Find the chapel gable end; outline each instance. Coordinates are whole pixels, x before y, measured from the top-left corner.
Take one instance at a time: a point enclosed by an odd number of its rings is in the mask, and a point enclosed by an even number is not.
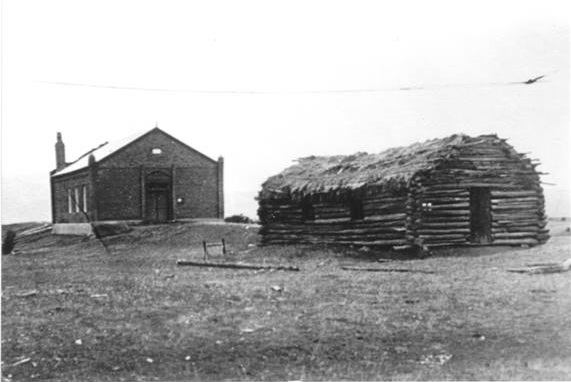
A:
[[[177,166],[188,167],[186,166],[213,168],[217,165],[215,161],[185,144],[159,129],[153,129],[148,133],[119,150],[115,153],[107,158],[101,161],[100,167],[130,167],[143,166],[148,167],[173,166]]]

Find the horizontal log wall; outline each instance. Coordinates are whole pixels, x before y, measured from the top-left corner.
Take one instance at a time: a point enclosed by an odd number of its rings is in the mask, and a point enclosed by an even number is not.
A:
[[[546,226],[543,195],[538,174],[530,160],[519,156],[508,155],[498,147],[487,145],[461,149],[457,157],[443,164],[437,169],[428,173],[420,174],[412,181],[407,206],[409,217],[407,221],[407,237],[418,245],[434,246],[471,244],[470,187],[488,187],[491,192],[491,244],[502,245],[536,244],[545,242],[549,238]]]
[[[543,195],[541,188],[532,190],[512,191],[504,191],[492,190],[492,234],[495,243],[504,243],[508,244],[514,242],[519,241],[523,244],[533,244],[544,243],[549,237],[546,227],[546,220]]]
[[[341,197],[328,196],[324,195],[314,197],[312,205],[314,210],[315,220],[303,221],[301,204],[293,201],[267,199],[260,202],[259,216],[264,223],[261,231],[263,244],[336,244],[365,246],[386,246],[403,245],[407,243],[405,226],[406,212],[405,206],[406,195],[396,196],[394,194],[368,190],[360,195],[363,205],[364,219],[352,220],[350,204]]]
[[[501,145],[488,143],[459,148],[455,154],[448,157],[430,170],[417,173],[406,188],[400,188],[397,192],[381,187],[364,187],[359,195],[363,201],[363,220],[352,220],[350,205],[339,190],[332,194],[311,195],[314,220],[304,221],[301,201],[283,192],[273,194],[265,190],[265,198],[260,198],[259,216],[263,226],[261,231],[263,244],[317,243],[392,246],[413,244],[430,247],[453,245],[472,245],[470,188],[481,187],[490,189],[491,245],[531,245],[545,242],[549,237],[546,225],[543,194],[535,163],[521,155],[507,149]]]
[[[409,218],[407,222],[407,237],[409,241],[419,246],[434,247],[446,245],[455,245],[466,244],[470,237],[470,193],[466,188],[454,187],[448,184],[427,185],[423,183],[424,179],[420,177],[411,181],[411,187],[408,202]]]

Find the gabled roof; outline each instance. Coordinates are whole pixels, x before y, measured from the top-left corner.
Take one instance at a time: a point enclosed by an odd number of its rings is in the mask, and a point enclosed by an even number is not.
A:
[[[298,163],[271,177],[262,186],[260,197],[274,193],[280,194],[287,193],[309,194],[339,190],[351,190],[360,188],[364,186],[392,186],[398,189],[406,186],[413,176],[421,171],[433,169],[440,163],[456,156],[459,148],[485,143],[496,145],[500,145],[507,155],[522,158],[513,148],[495,135],[482,135],[475,138],[460,134],[443,138],[430,140],[404,147],[392,148],[377,154],[358,153],[347,156],[314,156],[298,159]]]
[[[215,161],[180,141],[157,127],[152,129],[138,132],[122,139],[111,142],[106,142],[90,150],[83,154],[74,161],[70,163],[65,167],[59,170],[52,172],[52,176],[57,176],[74,172],[88,167],[89,163],[89,158],[92,154],[97,162],[99,162],[147,135],[154,131],[159,131],[207,159],[215,163]]]

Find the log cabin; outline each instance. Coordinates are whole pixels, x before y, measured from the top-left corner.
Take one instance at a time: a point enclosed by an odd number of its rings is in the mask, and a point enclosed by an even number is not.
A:
[[[504,140],[495,135],[482,135],[475,137],[459,134],[387,150],[377,154],[358,153],[347,156],[312,156],[299,159],[297,163],[265,181],[257,198],[259,205],[258,213],[262,228],[262,244],[333,244],[376,247],[410,248],[417,247],[504,245],[538,245],[548,240],[543,192],[537,167],[539,163],[518,152]]]

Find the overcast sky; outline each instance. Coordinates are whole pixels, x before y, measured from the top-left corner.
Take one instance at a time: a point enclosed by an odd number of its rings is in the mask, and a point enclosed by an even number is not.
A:
[[[243,213],[255,218],[256,203],[253,199],[264,180],[303,156],[372,152],[456,133],[476,134],[497,133],[517,149],[541,160],[545,184],[548,213],[553,216],[570,215],[569,47],[568,8],[563,1],[390,1],[379,2],[249,1],[44,1],[4,0],[2,20],[2,223],[50,219],[49,173],[55,166],[54,144],[57,131],[62,132],[69,161],[103,141],[115,140],[157,126],[212,158],[225,157],[226,214]],[[545,78],[532,85],[508,84],[546,74]]]

